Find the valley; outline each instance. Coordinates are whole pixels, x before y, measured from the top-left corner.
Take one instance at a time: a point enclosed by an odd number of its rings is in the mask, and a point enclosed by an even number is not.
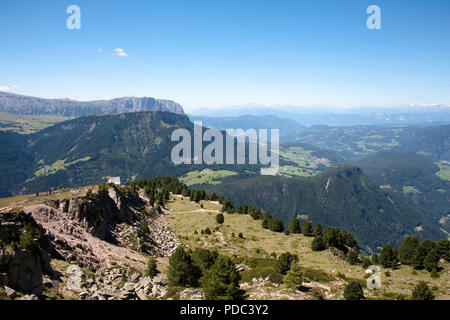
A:
[[[177,247],[194,256],[199,248],[207,255],[217,252],[233,261],[239,274],[239,287],[246,295],[246,299],[343,299],[346,286],[353,281],[363,284],[366,299],[407,299],[419,281],[427,282],[438,299],[448,299],[448,264],[445,259],[439,263],[438,278],[430,276],[430,271],[402,264],[395,267],[385,267],[382,291],[366,289],[365,282],[367,275],[362,267],[364,260],[382,252],[388,243],[398,248],[407,237],[416,237],[421,241],[447,239],[450,233],[450,186],[448,178],[448,126],[393,127],[355,126],[350,127],[304,126],[280,118],[274,119],[287,128],[282,135],[279,155],[280,167],[277,176],[261,175],[261,165],[174,165],[170,159],[170,151],[177,142],[171,141],[171,133],[180,127],[194,133],[194,125],[183,112],[141,111],[116,114],[83,115],[72,119],[51,115],[8,116],[0,136],[1,163],[0,214],[9,217],[12,212],[30,214],[45,232],[41,267],[35,266],[43,275],[42,288],[25,290],[18,284],[17,293],[7,296],[16,299],[106,299],[205,299],[207,294],[198,284],[169,285],[170,261]],[[291,222],[319,224],[325,229],[341,228],[351,233],[357,242],[359,256],[356,263],[348,263],[345,250],[341,253],[331,249],[312,251],[314,237],[271,231],[262,227],[260,219],[241,212],[247,205],[270,213],[270,218],[281,225],[281,231],[286,231]],[[294,289],[284,282],[285,274],[273,271],[279,260],[288,252],[298,259],[297,272],[302,274],[302,285]],[[201,119],[223,130],[227,123],[245,124],[245,117],[236,118]],[[266,116],[253,116],[246,125],[262,128],[271,120]],[[148,264],[153,258],[160,273],[155,277],[146,276]],[[119,176],[125,185],[117,186],[103,184],[110,176]],[[217,194],[226,198],[192,198],[183,193],[201,192],[208,197]],[[153,195],[148,194],[146,183],[157,186]],[[225,223],[218,224],[215,217],[223,213]],[[171,194],[158,199],[168,185]],[[230,201],[225,210],[225,199]]]

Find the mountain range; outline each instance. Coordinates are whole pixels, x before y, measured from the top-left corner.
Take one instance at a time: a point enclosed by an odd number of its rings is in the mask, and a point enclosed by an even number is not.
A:
[[[376,126],[405,126],[418,125],[423,126],[430,125],[445,124],[450,122],[450,106],[446,105],[420,106],[403,106],[378,108],[374,107],[367,107],[340,109],[317,106],[299,106],[285,105],[269,106],[252,104],[241,106],[233,106],[217,109],[202,108],[192,109],[189,113],[196,116],[216,117],[219,113],[223,117],[237,117],[245,115],[265,116],[272,115],[293,120],[304,126],[322,125],[337,126],[353,126],[357,125]]]
[[[31,134],[20,134],[8,131],[0,132],[0,197],[47,191],[52,189],[104,183],[109,176],[120,176],[125,183],[141,178],[163,176],[184,177],[188,175],[193,187],[223,194],[237,205],[244,203],[271,211],[272,215],[282,219],[286,225],[292,218],[309,219],[324,226],[336,226],[348,229],[368,251],[388,243],[397,244],[406,234],[436,239],[444,237],[450,230],[448,223],[450,211],[449,181],[444,170],[450,158],[450,125],[401,127],[369,126],[348,126],[342,127],[318,125],[307,128],[290,119],[273,116],[245,116],[234,118],[188,117],[180,106],[174,102],[166,103],[150,98],[122,98],[99,102],[86,103],[83,107],[77,107],[72,100],[66,105],[53,99],[47,105],[43,99],[24,97],[28,102],[6,111],[21,113],[53,113],[73,116],[80,113],[88,114],[60,122]],[[228,127],[246,129],[250,128],[279,127],[286,129],[280,152],[281,176],[259,176],[260,165],[174,165],[171,161],[171,151],[176,142],[170,141],[173,130],[181,128],[193,131],[192,120],[202,120],[206,125],[224,129]],[[127,112],[143,108],[167,108],[167,110]],[[37,108],[31,107],[34,100],[42,102]],[[89,114],[93,109],[104,114]]]
[[[93,114],[109,114],[133,112],[144,111],[165,111],[180,114],[184,114],[183,108],[178,104],[169,100],[163,100],[146,97],[141,98],[133,97],[125,97],[108,100],[84,101],[79,101],[68,99],[48,99],[26,96],[3,92],[0,92],[0,112],[4,112],[21,115],[55,115],[67,117],[76,117]]]

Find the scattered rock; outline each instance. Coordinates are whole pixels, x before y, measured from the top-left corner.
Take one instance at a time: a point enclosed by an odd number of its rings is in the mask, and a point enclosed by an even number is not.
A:
[[[5,292],[8,297],[13,298],[17,295],[16,294],[15,290],[9,287],[5,286],[4,288]]]
[[[67,285],[66,285],[69,290],[80,290],[82,287],[82,280],[83,274],[80,268],[76,265],[70,265],[67,270],[66,272],[70,275],[68,279],[67,280]]]

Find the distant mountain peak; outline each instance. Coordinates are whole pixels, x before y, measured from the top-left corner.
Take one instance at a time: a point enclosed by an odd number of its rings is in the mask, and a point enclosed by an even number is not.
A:
[[[47,99],[27,96],[4,92],[0,92],[0,112],[5,112],[22,115],[54,115],[70,117],[75,117],[92,114],[104,114],[123,113],[143,111],[164,111],[179,114],[185,114],[182,106],[172,100],[157,99],[150,97],[120,97],[109,100],[79,101],[66,98],[64,99]]]

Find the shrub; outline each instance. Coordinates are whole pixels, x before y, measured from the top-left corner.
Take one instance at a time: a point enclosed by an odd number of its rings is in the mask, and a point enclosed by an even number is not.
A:
[[[288,288],[297,289],[301,287],[304,277],[302,270],[298,265],[294,265],[287,273],[284,277],[283,280],[284,283]]]
[[[440,277],[436,269],[433,269],[430,274],[431,278],[436,279],[438,279]]]
[[[305,279],[309,281],[322,282],[328,282],[333,280],[334,278],[322,270],[305,267],[302,267],[302,269]]]
[[[224,222],[224,215],[220,213],[216,215],[216,222],[220,224],[223,224]]]
[[[260,258],[253,258],[247,263],[252,269],[241,272],[242,282],[251,282],[255,278],[264,278],[269,277],[270,282],[281,284],[283,280],[283,275],[275,270],[275,265],[277,261],[276,259]]]
[[[347,300],[361,300],[365,298],[364,296],[363,289],[360,283],[355,281],[351,281],[346,287],[344,291],[344,299]]]
[[[157,268],[156,259],[152,258],[151,257],[148,261],[147,266],[145,273],[145,276],[147,276],[152,278],[156,276],[159,272]]]
[[[358,256],[356,251],[354,250],[350,250],[347,254],[346,260],[349,264],[353,265],[357,263],[358,261]]]
[[[298,257],[288,252],[287,252],[280,255],[275,266],[275,270],[280,273],[285,275],[290,269],[292,264],[294,261],[298,261]]]
[[[414,300],[434,300],[435,298],[434,294],[433,293],[425,282],[419,282],[415,287],[412,293],[411,299]]]
[[[366,269],[370,266],[372,265],[371,260],[369,258],[365,257],[364,257],[362,261],[362,266],[365,270]]]

